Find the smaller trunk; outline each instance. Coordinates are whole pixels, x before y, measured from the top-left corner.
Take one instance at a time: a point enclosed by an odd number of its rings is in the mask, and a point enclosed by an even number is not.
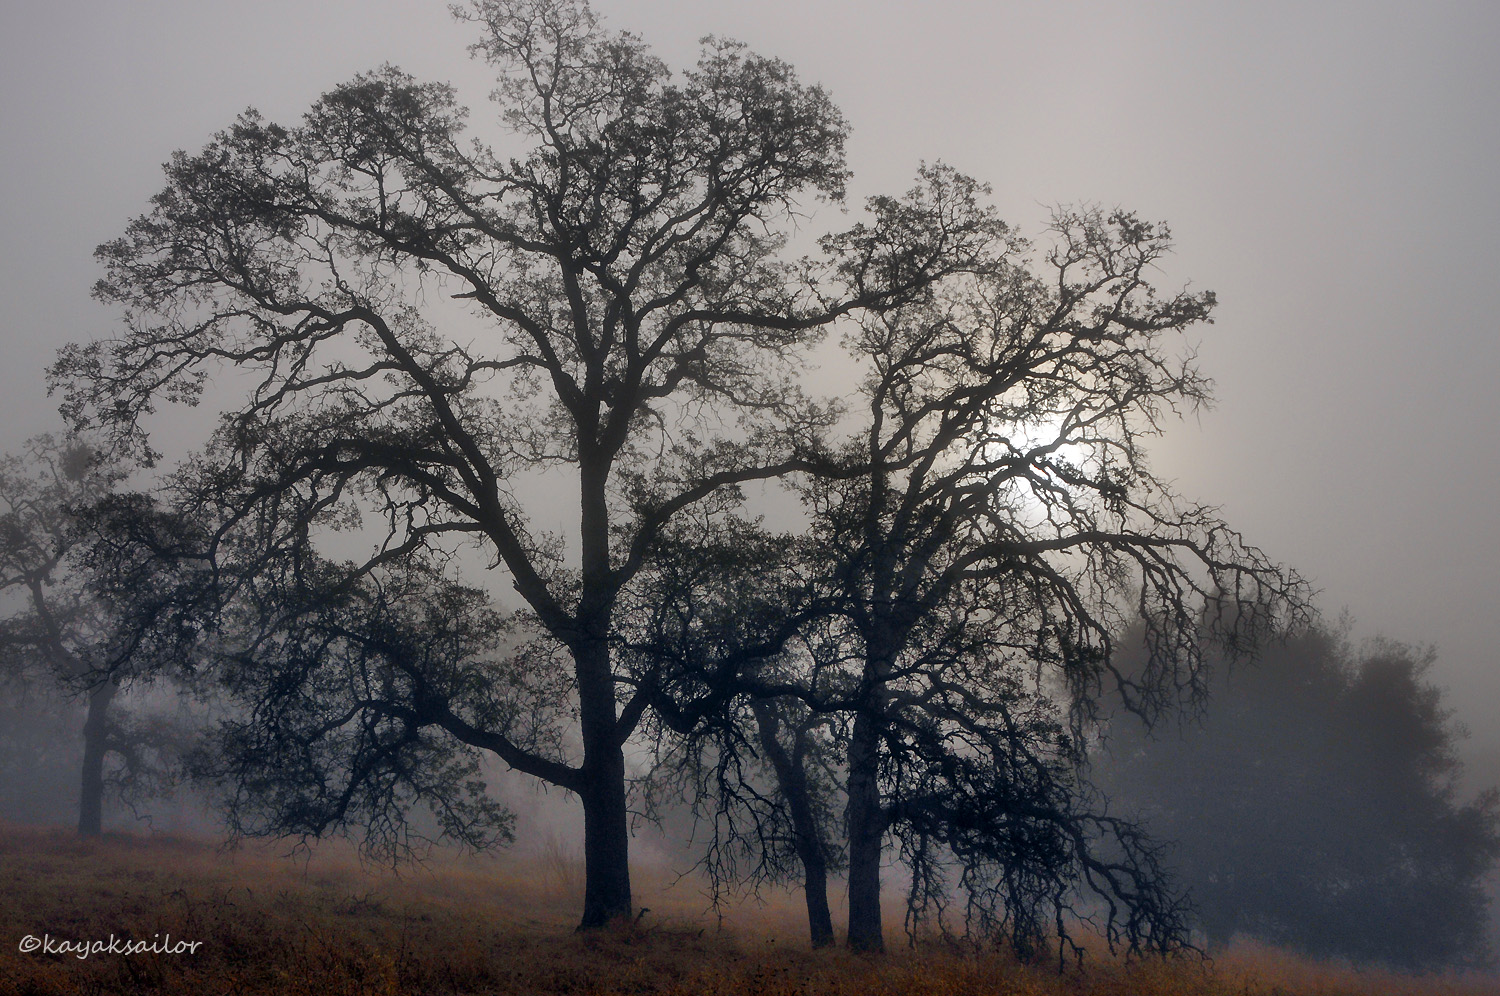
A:
[[[827,869],[820,849],[810,854],[802,854],[805,871],[805,896],[808,913],[811,945],[814,949],[831,946],[834,942],[834,935],[827,895]]]
[[[880,874],[881,848],[885,827],[878,786],[878,734],[874,721],[863,713],[856,717],[849,750],[848,795],[847,817],[849,838],[849,921],[848,946],[855,951],[879,952],[884,950],[880,898]]]
[[[757,722],[759,740],[775,772],[780,793],[787,803],[793,824],[794,846],[804,870],[804,891],[808,913],[811,946],[815,949],[832,945],[834,938],[827,896],[827,865],[822,836],[813,805],[804,767],[806,734],[802,728],[796,728],[794,752],[790,757],[778,739],[780,722],[773,705],[758,700],[752,706]]]
[[[99,836],[102,832],[103,766],[107,751],[108,709],[118,687],[111,681],[103,681],[92,690],[89,696],[87,717],[84,726],[84,743],[78,828],[78,834],[86,836]]]

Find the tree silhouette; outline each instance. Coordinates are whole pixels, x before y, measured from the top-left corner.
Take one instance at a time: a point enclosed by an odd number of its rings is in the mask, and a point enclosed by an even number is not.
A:
[[[797,477],[811,520],[805,536],[776,543],[734,531],[696,536],[656,569],[645,647],[680,683],[657,710],[677,735],[711,737],[718,772],[754,747],[757,704],[793,700],[815,713],[839,717],[849,870],[849,944],[868,951],[883,947],[879,867],[892,838],[918,876],[913,910],[941,909],[944,865],[954,865],[969,898],[967,918],[1031,951],[1051,935],[1066,944],[1069,917],[1090,918],[1087,903],[1103,903],[1101,929],[1131,950],[1172,947],[1186,929],[1182,908],[1164,882],[1156,850],[1135,825],[1109,816],[1082,779],[1089,723],[1106,691],[1147,719],[1204,692],[1203,642],[1242,657],[1310,613],[1305,584],[1247,544],[1210,509],[1183,503],[1146,466],[1143,443],[1168,414],[1206,399],[1208,382],[1170,348],[1173,336],[1208,316],[1212,295],[1158,296],[1146,277],[1168,247],[1167,232],[1126,214],[1085,211],[1058,216],[1053,249],[1039,267],[1021,240],[1001,241],[963,272],[943,277],[912,302],[865,313],[845,341],[864,368],[855,427],[845,446],[817,454]],[[984,190],[966,178],[935,168],[929,196],[973,215]],[[1133,624],[1144,627],[1147,661],[1129,672],[1116,662],[1117,636]]]
[[[1147,468],[1142,444],[1167,415],[1205,400],[1208,382],[1169,346],[1171,336],[1209,316],[1212,294],[1157,296],[1147,276],[1169,245],[1167,231],[1126,214],[1083,211],[1056,217],[1053,247],[1038,268],[1019,239],[981,269],[945,279],[924,299],[863,316],[849,348],[864,361],[863,421],[834,461],[806,479],[816,583],[834,627],[826,656],[841,673],[852,725],[847,750],[851,945],[880,947],[879,860],[889,832],[926,868],[930,844],[941,843],[959,861],[970,896],[1026,947],[1068,906],[1078,878],[1111,903],[1107,932],[1115,931],[1114,901],[1122,902],[1127,946],[1153,945],[1176,932],[1174,903],[1160,891],[1151,851],[1130,827],[1088,810],[1076,779],[1085,720],[1108,687],[1146,718],[1202,689],[1200,635],[1240,655],[1307,612],[1305,586],[1231,531],[1210,509],[1183,503]],[[1149,664],[1128,678],[1115,664],[1115,636],[1133,619],[1146,628]],[[1060,699],[1071,706],[1070,724],[1048,705]],[[1100,838],[1125,859],[1108,862]]]
[[[22,453],[0,458],[0,592],[8,597],[10,611],[0,623],[0,656],[15,690],[32,684],[42,696],[49,690],[85,700],[78,816],[78,833],[92,836],[101,833],[106,787],[112,784],[119,798],[129,805],[171,790],[179,757],[190,732],[162,716],[136,715],[116,702],[123,687],[157,676],[162,671],[158,643],[144,636],[158,627],[151,585],[138,576],[125,585],[116,584],[102,567],[104,547],[121,539],[108,533],[106,508],[126,498],[116,491],[128,475],[126,464],[108,458],[86,438],[43,435],[29,440]]]
[[[632,592],[636,600],[622,614],[630,622],[622,635],[623,656],[634,662],[632,681],[653,707],[643,731],[657,748],[646,799],[659,814],[685,802],[694,817],[694,836],[707,838],[699,867],[708,875],[715,897],[736,885],[795,880],[804,888],[812,947],[826,947],[835,940],[827,891],[828,875],[845,864],[836,815],[840,797],[840,713],[809,702],[817,685],[806,652],[807,629],[820,622],[806,602],[805,579],[799,577],[795,537],[771,533],[759,524],[732,519],[677,526],[664,537],[660,555]],[[783,696],[767,689],[798,689]]]
[[[385,67],[326,93],[294,128],[271,124],[250,110],[197,155],[175,154],[152,210],[97,253],[107,269],[96,296],[126,310],[120,339],[64,349],[53,372],[70,417],[150,456],[143,420],[159,401],[197,401],[217,370],[238,368],[244,395],[224,413],[210,446],[175,479],[185,513],[206,524],[222,610],[257,595],[255,577],[283,557],[310,561],[321,536],[359,521],[381,532],[374,555],[339,564],[347,588],[472,542],[506,574],[552,658],[566,656],[579,750],[564,756],[531,748],[508,714],[483,728],[441,709],[432,720],[449,736],[579,796],[585,809],[586,927],[631,914],[624,748],[645,709],[645,698],[624,696],[611,648],[620,594],[649,561],[661,531],[686,511],[733,502],[737,486],[786,474],[830,416],[802,395],[794,376],[800,352],[838,317],[911,299],[939,276],[965,268],[994,236],[989,217],[927,195],[872,200],[868,220],[823,240],[817,260],[790,262],[782,250],[803,199],[843,197],[845,123],[822,89],[801,84],[787,65],[710,38],[696,67],[676,77],[633,36],[605,32],[582,0],[475,0],[457,14],[480,29],[474,52],[497,69],[499,117],[517,154],[463,136],[466,115],[449,88]],[[555,533],[554,511],[572,506],[575,524]]]

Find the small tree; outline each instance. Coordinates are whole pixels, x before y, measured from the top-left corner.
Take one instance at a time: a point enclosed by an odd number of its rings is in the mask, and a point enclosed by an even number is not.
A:
[[[78,833],[97,836],[101,831],[106,788],[112,781],[121,798],[132,804],[171,789],[176,757],[186,744],[186,731],[160,717],[133,716],[115,702],[123,686],[158,671],[154,648],[140,638],[150,623],[149,587],[113,586],[99,569],[101,510],[117,497],[114,492],[127,475],[124,464],[105,458],[97,447],[82,438],[41,436],[28,441],[24,453],[0,459],[0,594],[8,599],[7,614],[0,622],[0,658],[15,685],[32,684],[86,700],[78,813]]]
[[[835,940],[827,891],[828,875],[844,865],[836,812],[840,791],[838,712],[808,704],[817,694],[804,639],[819,621],[806,602],[806,579],[798,576],[795,538],[766,532],[760,525],[732,519],[676,528],[662,540],[657,558],[632,591],[637,600],[624,615],[633,623],[623,635],[625,654],[634,664],[630,681],[653,705],[646,731],[654,740],[658,755],[648,780],[648,800],[658,810],[686,801],[693,815],[695,836],[707,837],[700,862],[717,898],[724,890],[748,882],[752,889],[764,881],[798,881],[804,889],[812,947],[826,947]],[[771,688],[795,689],[795,694],[778,694]]]
[[[621,594],[648,561],[660,533],[683,512],[733,496],[736,486],[785,474],[828,418],[799,391],[793,375],[799,355],[837,317],[910,299],[942,274],[964,268],[993,235],[986,219],[929,198],[874,200],[870,220],[826,241],[819,261],[785,259],[784,238],[804,199],[843,197],[845,123],[822,89],[801,84],[787,65],[710,38],[696,67],[676,77],[634,36],[604,32],[584,0],[476,0],[457,12],[481,31],[474,52],[497,69],[500,120],[524,147],[515,157],[463,136],[466,114],[447,85],[421,83],[389,66],[325,94],[295,128],[278,126],[249,111],[197,155],[175,154],[152,210],[97,253],[108,269],[96,295],[127,312],[120,340],[64,349],[54,372],[74,421],[103,424],[120,443],[147,449],[141,420],[160,399],[195,401],[215,370],[236,366],[253,386],[226,414],[210,447],[178,481],[180,497],[209,531],[218,576],[239,579],[223,599],[255,599],[257,572],[341,525],[373,521],[383,533],[376,554],[339,567],[348,584],[473,541],[506,573],[548,652],[567,659],[579,750],[563,758],[529,749],[505,716],[486,729],[446,720],[446,734],[581,797],[585,824],[585,927],[631,914],[624,745],[639,723],[646,700],[624,696],[612,649]],[[571,506],[577,520],[564,537],[548,533],[554,509]],[[432,303],[442,295],[465,303],[467,317]],[[539,481],[572,494],[533,499]]]
[[[792,848],[800,867],[809,923],[810,941],[814,948],[829,946],[835,941],[827,893],[828,873],[842,863],[842,848],[835,843],[835,822],[830,811],[835,789],[830,776],[832,745],[823,734],[830,717],[809,709],[803,701],[790,697],[778,699],[750,698],[750,706],[759,748],[774,774],[776,791],[786,809]]]
[[[1385,962],[1411,969],[1483,961],[1486,900],[1482,880],[1500,855],[1500,799],[1493,788],[1465,802],[1458,791],[1457,731],[1441,704],[1440,690],[1425,681],[1432,654],[1381,640],[1356,653],[1333,632],[1321,629],[1270,649],[1258,667],[1217,678],[1202,721],[1150,736],[1128,715],[1109,723],[1108,751],[1098,761],[1099,778],[1120,804],[1136,810],[1154,833],[1176,842],[1171,865],[1191,891],[1210,945],[1224,945],[1238,931],[1321,955]]]
[[[843,850],[839,840],[836,804],[841,779],[829,715],[814,712],[796,697],[766,698],[748,696],[736,702],[728,714],[695,724],[685,736],[662,735],[662,749],[647,780],[646,797],[651,815],[661,818],[685,804],[692,819],[692,842],[702,849],[696,866],[708,879],[714,904],[736,888],[756,890],[765,882],[794,883],[802,887],[808,916],[809,937],[812,948],[830,947],[835,939],[828,889],[829,875],[843,869]]]

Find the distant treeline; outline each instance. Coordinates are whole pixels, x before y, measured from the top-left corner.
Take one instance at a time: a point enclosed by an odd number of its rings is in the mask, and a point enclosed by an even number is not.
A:
[[[1117,808],[1132,813],[1174,847],[1166,864],[1190,891],[1200,927],[1212,948],[1241,933],[1308,952],[1415,968],[1486,960],[1486,876],[1500,854],[1500,800],[1492,788],[1471,799],[1461,793],[1460,731],[1444,706],[1440,688],[1428,681],[1433,652],[1381,639],[1353,648],[1340,633],[1322,627],[1270,648],[1254,667],[1218,669],[1202,714],[1150,733],[1127,712],[1113,719],[1095,774]]]

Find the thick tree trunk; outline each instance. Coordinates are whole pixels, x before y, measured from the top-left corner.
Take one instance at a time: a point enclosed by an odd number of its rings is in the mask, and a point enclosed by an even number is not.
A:
[[[875,721],[865,714],[856,716],[849,750],[847,819],[849,838],[849,920],[848,945],[852,950],[877,952],[884,950],[880,902],[880,879],[881,847],[885,828],[878,783],[878,732]]]
[[[581,729],[584,745],[583,784],[580,793],[585,815],[585,898],[580,930],[599,928],[622,918],[628,920],[633,913],[629,867],[629,835],[623,748],[619,740],[613,680],[609,669],[608,646],[602,639],[587,646],[578,660]]]
[[[580,930],[597,928],[621,919],[629,919],[633,911],[629,867],[629,834],[624,782],[623,751],[615,748],[613,763],[595,765],[588,776],[591,783],[582,796],[585,820],[585,898]]]
[[[815,949],[832,945],[834,938],[830,910],[827,897],[827,864],[824,852],[822,830],[818,825],[804,769],[804,752],[797,748],[790,757],[778,739],[780,723],[773,706],[766,702],[755,702],[752,707],[757,720],[759,738],[777,778],[779,791],[787,803],[793,824],[794,846],[804,870],[804,891],[808,914],[811,946]],[[800,747],[804,735],[799,728],[797,735]]]
[[[84,749],[81,780],[78,833],[85,836],[98,836],[102,833],[103,763],[107,752],[108,710],[117,689],[114,682],[106,680],[95,687],[89,695],[87,716],[84,726]]]

